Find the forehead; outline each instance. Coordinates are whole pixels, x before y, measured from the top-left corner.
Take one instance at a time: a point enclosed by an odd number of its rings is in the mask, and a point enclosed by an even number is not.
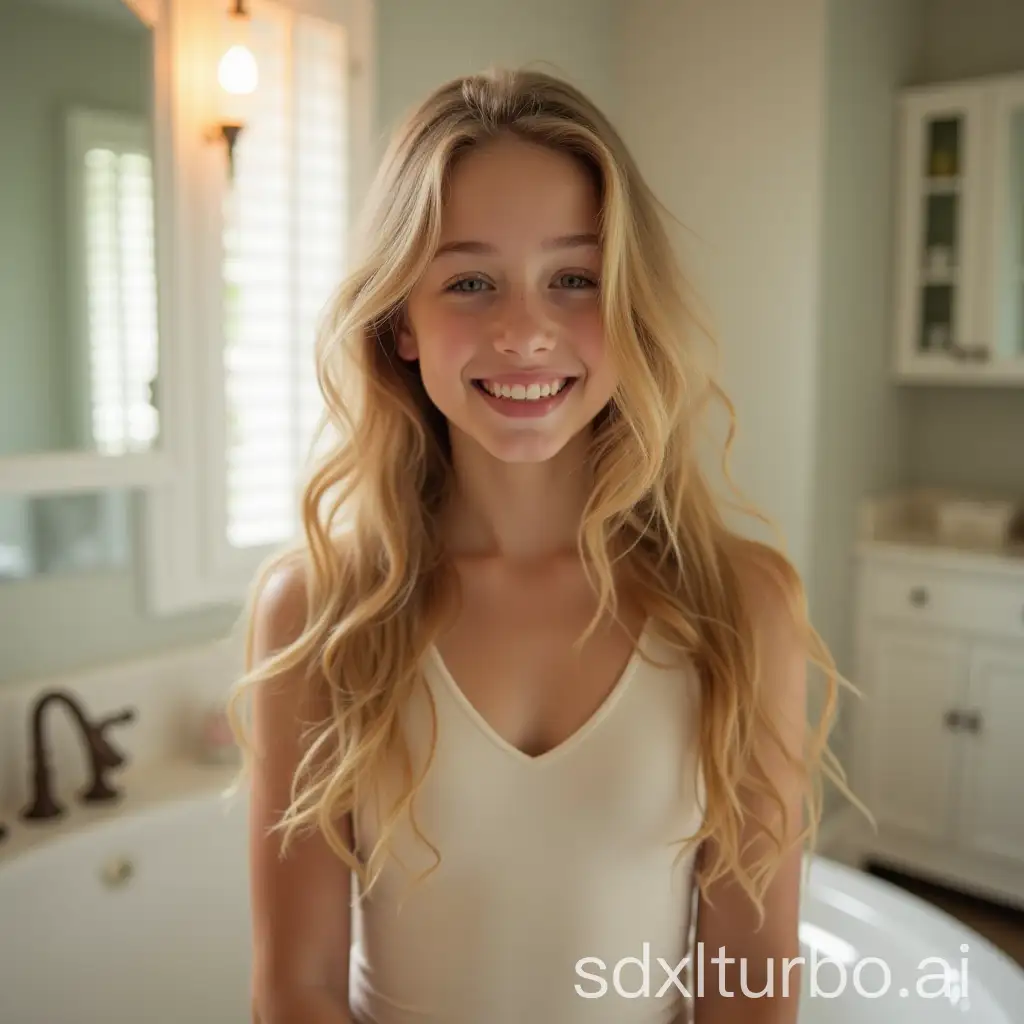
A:
[[[512,244],[534,238],[597,232],[600,211],[598,190],[592,176],[579,160],[566,153],[511,137],[503,137],[476,147],[459,158],[450,175],[443,213],[442,243],[456,240],[507,241]]]

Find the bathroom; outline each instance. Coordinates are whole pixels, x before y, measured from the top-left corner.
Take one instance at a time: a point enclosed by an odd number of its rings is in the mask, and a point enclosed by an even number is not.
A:
[[[223,794],[237,767],[221,711],[240,664],[247,588],[262,561],[298,529],[293,493],[317,410],[312,349],[318,314],[347,265],[346,239],[390,128],[423,93],[452,76],[496,64],[533,64],[570,77],[610,113],[655,191],[677,220],[672,237],[721,345],[722,381],[740,420],[731,476],[778,526],[807,586],[811,616],[857,696],[844,692],[833,745],[879,830],[830,788],[819,841],[821,887],[810,892],[805,937],[831,954],[886,955],[885,932],[899,933],[907,963],[971,946],[971,1000],[809,999],[800,1021],[963,1020],[1009,1024],[1024,992],[1024,757],[1024,280],[1024,6],[1013,0],[538,0],[247,0],[240,20],[233,0],[0,0],[0,544],[0,1022],[38,1024],[248,1020],[249,925],[243,799]]]

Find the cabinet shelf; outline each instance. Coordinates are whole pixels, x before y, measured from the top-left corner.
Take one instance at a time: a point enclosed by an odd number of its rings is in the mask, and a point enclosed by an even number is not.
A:
[[[893,375],[900,384],[1024,387],[1024,195],[1024,73],[906,90],[900,98],[901,144],[896,237],[896,295],[893,330]],[[963,357],[964,351],[989,353],[984,360]]]

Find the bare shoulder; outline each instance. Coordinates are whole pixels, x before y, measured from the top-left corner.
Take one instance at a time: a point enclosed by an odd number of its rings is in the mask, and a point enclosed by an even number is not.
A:
[[[297,771],[310,739],[308,726],[325,723],[332,711],[328,684],[316,662],[316,642],[306,633],[309,626],[309,567],[307,557],[301,552],[294,552],[278,560],[263,576],[254,590],[251,603],[247,669],[257,680],[250,690],[254,752],[265,759],[263,778],[258,774],[253,781],[283,791],[284,775],[292,776]]]
[[[318,686],[315,668],[296,646],[306,631],[308,615],[308,566],[302,553],[291,553],[271,566],[255,587],[250,606],[250,628],[246,656],[247,670],[262,674],[261,682],[251,689],[254,736],[258,746],[274,745],[280,740],[294,741],[294,737],[282,735],[298,715],[307,718],[313,709],[311,703],[324,705],[323,688]]]
[[[251,605],[252,641],[252,656],[260,660],[288,646],[300,637],[306,625],[308,609],[308,568],[305,558],[299,553],[294,553],[276,563],[266,574],[256,589]]]
[[[806,612],[803,585],[791,563],[779,552],[767,546],[749,541],[740,547],[732,558],[732,565],[750,625],[760,644],[770,641],[774,649],[806,648],[805,635]]]
[[[783,717],[802,721],[805,712],[809,633],[803,586],[797,573],[788,560],[778,552],[764,545],[749,543],[742,546],[733,560],[734,572],[744,606],[757,663],[758,688],[773,708]]]

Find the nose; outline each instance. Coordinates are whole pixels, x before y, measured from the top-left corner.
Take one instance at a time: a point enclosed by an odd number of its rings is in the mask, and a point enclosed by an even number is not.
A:
[[[520,296],[509,299],[497,326],[495,338],[495,348],[503,354],[520,357],[528,357],[549,351],[555,346],[555,336],[553,325],[535,309],[527,297]]]

